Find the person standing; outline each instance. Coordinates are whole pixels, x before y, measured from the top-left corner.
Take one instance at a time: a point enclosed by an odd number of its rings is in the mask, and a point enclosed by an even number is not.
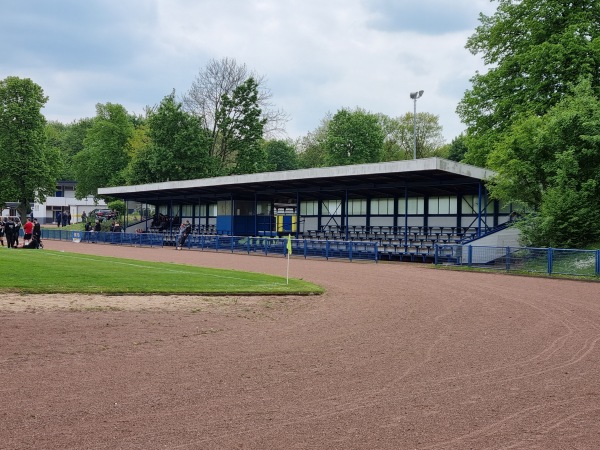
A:
[[[36,218],[34,218],[33,221],[33,229],[32,236],[33,234],[33,239],[37,239],[39,245],[42,246],[41,241],[41,226]]]
[[[4,245],[4,217],[0,217],[0,242],[3,247]]]
[[[81,215],[81,222],[86,223],[87,219],[87,215],[85,210],[84,210]]]
[[[177,233],[175,242],[176,250],[179,250],[180,248],[181,243],[183,239],[183,237],[185,230],[185,224],[183,223],[181,223]]]
[[[96,242],[98,239],[98,235],[101,231],[101,227],[100,220],[96,220],[93,230],[94,232],[94,237],[92,242]]]
[[[61,211],[59,211],[56,213],[56,217],[57,225],[59,228],[61,225],[62,218],[62,214]]]
[[[33,232],[34,225],[30,217],[28,217],[26,222],[23,226],[24,234],[23,241],[23,245],[27,244],[31,241]]]
[[[187,237],[191,234],[192,228],[190,223],[189,220],[184,223],[181,223],[177,237],[176,248],[177,249],[182,249],[184,244],[185,244]]]
[[[4,221],[4,229],[7,242],[7,247],[9,248],[13,248],[13,244],[14,240],[13,235],[15,225],[11,218],[7,217]]]
[[[21,228],[21,223],[19,219],[20,218],[15,218],[14,221],[14,227],[12,235],[13,235],[13,248],[14,248],[18,247],[19,243],[19,235]]]

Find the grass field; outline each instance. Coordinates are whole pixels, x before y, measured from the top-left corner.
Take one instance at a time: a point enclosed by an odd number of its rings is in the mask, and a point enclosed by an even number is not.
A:
[[[3,273],[0,279],[0,291],[27,293],[60,293],[119,294],[246,294],[277,295],[320,294],[324,290],[317,285],[296,279],[290,279],[288,285],[286,278],[256,273],[198,267],[196,266],[141,261],[44,250],[44,251],[0,248],[0,264]],[[282,259],[282,268],[285,263]]]

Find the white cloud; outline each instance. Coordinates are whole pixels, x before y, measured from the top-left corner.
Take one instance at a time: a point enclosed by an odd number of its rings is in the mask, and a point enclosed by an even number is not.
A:
[[[273,103],[291,116],[287,134],[298,137],[316,128],[327,112],[334,112],[343,107],[358,107],[396,117],[413,109],[408,94],[417,88],[426,91],[418,103],[418,110],[438,115],[448,141],[463,130],[454,110],[476,69],[482,69],[481,61],[464,50],[467,37],[472,34],[479,11],[494,12],[488,0],[423,0],[418,3],[387,0],[259,0],[250,2],[243,0],[121,0],[74,2],[57,0],[37,18],[35,5],[26,8],[14,0],[0,21],[0,41],[6,42],[6,33],[18,31],[26,37],[33,23],[48,23],[43,40],[28,39],[9,47],[0,45],[0,50],[8,53],[0,70],[0,78],[11,75],[30,77],[43,87],[50,100],[45,110],[48,119],[66,122],[95,115],[95,103],[115,102],[123,104],[130,112],[141,113],[145,105],[155,105],[174,88],[181,95],[190,87],[195,77],[210,59],[233,58],[266,77],[273,94]],[[430,19],[412,20],[417,15]]]

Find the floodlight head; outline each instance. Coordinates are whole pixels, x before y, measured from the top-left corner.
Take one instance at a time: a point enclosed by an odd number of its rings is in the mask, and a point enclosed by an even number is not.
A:
[[[422,96],[424,91],[422,90],[414,92],[412,92],[410,94],[410,98],[415,100],[421,97]]]

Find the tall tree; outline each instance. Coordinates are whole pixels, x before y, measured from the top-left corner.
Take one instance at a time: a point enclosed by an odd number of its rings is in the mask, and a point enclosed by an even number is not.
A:
[[[283,133],[285,124],[288,120],[287,114],[281,110],[276,109],[271,102],[272,94],[266,86],[265,77],[259,75],[248,69],[245,64],[240,64],[233,58],[223,58],[219,60],[211,59],[204,69],[200,71],[189,90],[183,97],[183,104],[187,111],[191,112],[201,120],[203,125],[210,133],[212,144],[210,150],[210,156],[223,158],[222,139],[217,122],[217,116],[222,107],[223,98],[226,94],[230,99],[235,90],[243,84],[250,78],[254,79],[257,85],[257,102],[261,110],[261,118],[265,120],[263,132],[266,137],[276,137]]]
[[[76,180],[73,158],[76,154],[83,150],[84,146],[83,143],[88,129],[93,125],[93,119],[85,118],[69,124],[53,121],[46,124],[46,133],[48,145],[60,153],[61,159],[61,169],[57,177],[62,180]]]
[[[218,158],[230,167],[229,172],[238,174],[263,172],[267,170],[266,152],[261,144],[266,119],[261,118],[261,110],[258,103],[258,83],[251,77],[235,89],[231,96],[223,94],[222,103],[216,117],[216,122],[220,137]]]
[[[342,109],[335,114],[329,123],[325,141],[326,161],[330,166],[381,162],[383,155],[383,147],[384,135],[376,115],[358,109],[353,111]]]
[[[19,201],[18,211],[22,218],[28,213],[32,201],[44,201],[46,196],[54,193],[56,188],[56,178],[59,162],[59,154],[50,147],[46,147],[45,119],[41,112],[48,99],[44,94],[42,88],[31,80],[10,76],[0,82],[0,204],[10,201]]]
[[[466,153],[468,149],[466,143],[466,137],[464,133],[461,133],[459,136],[455,137],[449,145],[448,154],[448,159],[459,162],[463,160]]]
[[[267,156],[268,166],[268,171],[277,171],[294,170],[299,168],[298,156],[295,147],[291,142],[282,140],[271,140],[269,141],[265,141],[263,145]]]
[[[594,92],[600,95],[600,7],[597,1],[529,0],[498,0],[498,10],[492,16],[480,15],[481,24],[468,40],[466,48],[474,54],[481,54],[485,63],[489,68],[486,73],[478,73],[471,79],[472,88],[466,92],[456,110],[467,127],[467,143],[469,149],[465,157],[466,162],[483,166],[487,165],[487,157],[494,144],[509,127],[523,116],[542,116],[567,95],[570,84],[574,84],[583,78],[591,79]]]
[[[439,123],[439,117],[429,113],[423,112],[417,114],[416,127],[415,129],[414,113],[409,113],[397,118],[391,118],[382,114],[377,115],[380,124],[385,133],[384,144],[384,155],[383,159],[387,161],[412,159],[414,154],[414,139],[416,130],[417,158],[423,158],[437,156],[444,145],[443,128]]]
[[[215,167],[214,161],[208,156],[208,149],[210,145],[210,139],[207,132],[201,126],[197,118],[184,110],[181,103],[175,100],[175,91],[162,100],[156,111],[149,112],[147,123],[147,140],[143,139],[138,150],[133,153],[127,178],[131,182],[137,183],[160,182],[170,180],[183,180],[207,177],[214,175]]]
[[[327,166],[326,157],[325,144],[329,123],[332,117],[331,113],[328,113],[315,130],[302,137],[297,140],[296,145],[299,163],[300,168],[306,168],[323,167]]]
[[[488,159],[490,165],[498,174],[489,185],[491,195],[506,203],[510,202],[534,213],[520,224],[530,245],[542,246],[579,247],[600,241],[600,229],[597,225],[600,221],[600,102],[589,81],[583,81],[567,96],[542,117],[530,116],[514,124],[495,147]]]
[[[125,180],[125,175],[130,153],[128,149],[129,140],[133,135],[134,128],[133,120],[122,105],[108,103],[96,105],[96,116],[93,124],[89,129],[84,140],[84,149],[74,157],[75,173],[77,179],[76,194],[77,198],[83,198],[87,196],[96,197],[98,188],[123,184]]]

